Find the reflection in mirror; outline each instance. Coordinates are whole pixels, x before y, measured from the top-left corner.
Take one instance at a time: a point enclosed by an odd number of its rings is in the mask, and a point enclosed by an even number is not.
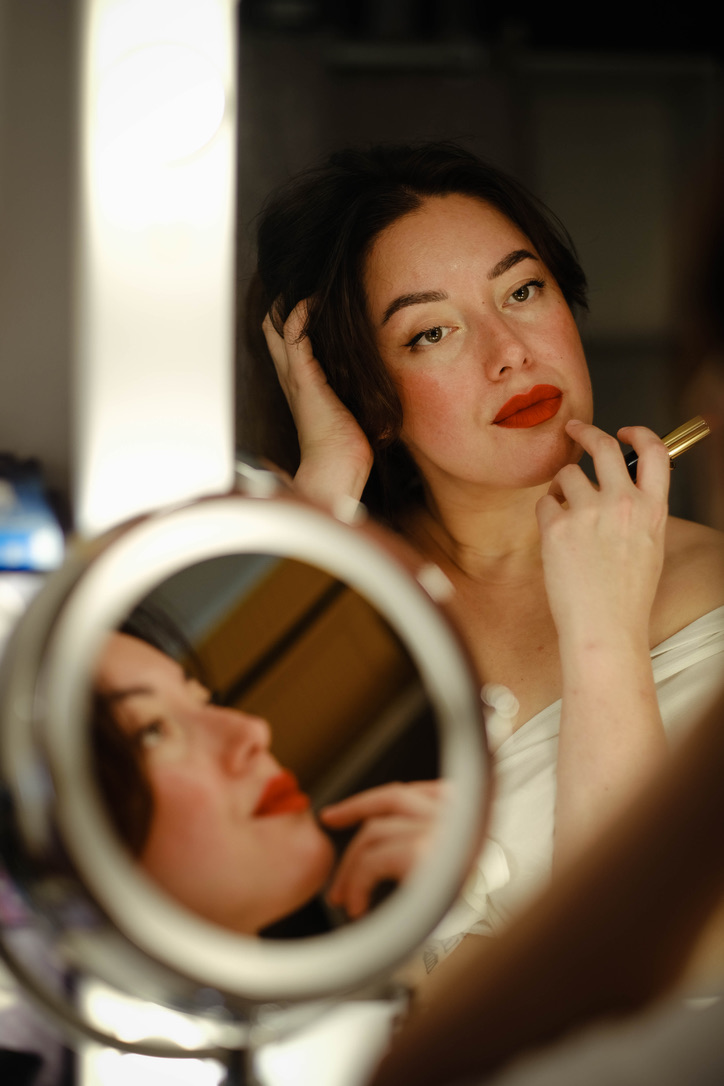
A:
[[[318,934],[366,912],[402,880],[429,844],[442,800],[435,719],[414,662],[389,623],[357,592],[322,569],[291,559],[244,553],[205,560],[169,578],[140,603],[103,645],[96,667],[92,727],[96,775],[116,831],[150,877],[181,904],[207,920],[238,932],[281,938]]]

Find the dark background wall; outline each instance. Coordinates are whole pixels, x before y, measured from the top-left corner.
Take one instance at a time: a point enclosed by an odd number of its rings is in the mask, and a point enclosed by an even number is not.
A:
[[[320,0],[246,0],[242,3],[239,192],[239,267],[241,294],[254,266],[254,219],[267,193],[291,174],[340,146],[391,140],[455,137],[484,157],[514,173],[547,202],[571,231],[589,279],[591,312],[581,325],[594,383],[597,423],[609,430],[637,421],[664,433],[688,417],[677,400],[672,364],[676,352],[677,294],[684,273],[677,253],[688,195],[716,133],[722,94],[722,46],[694,8],[666,24],[655,7],[648,22],[624,17],[605,23],[589,7],[585,22],[546,10],[502,13],[470,0],[365,0],[333,3]],[[694,497],[698,450],[681,461],[674,476],[672,508],[683,515],[702,515]]]

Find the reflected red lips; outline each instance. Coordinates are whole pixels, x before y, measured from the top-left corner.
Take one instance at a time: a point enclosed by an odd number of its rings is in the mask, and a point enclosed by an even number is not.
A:
[[[290,772],[285,770],[270,779],[267,783],[253,812],[255,817],[261,817],[305,811],[310,808],[310,801],[308,796],[300,791],[296,777]]]
[[[528,428],[539,424],[555,416],[559,410],[562,400],[562,391],[555,386],[542,384],[533,387],[529,392],[514,396],[503,405],[494,419],[493,423],[506,428]]]

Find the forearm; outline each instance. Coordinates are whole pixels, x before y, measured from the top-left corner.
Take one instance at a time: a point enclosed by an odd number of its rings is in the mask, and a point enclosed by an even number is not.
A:
[[[618,432],[624,440],[632,440],[639,453],[640,470],[636,486],[630,479],[617,441],[597,429],[572,421],[566,428],[593,457],[599,485],[595,488],[573,464],[562,469],[537,507],[547,592],[559,639],[563,700],[558,751],[554,862],[558,866],[576,852],[645,781],[666,753],[649,652],[649,623],[664,560],[669,472],[668,454],[658,437],[638,427]]]
[[[666,757],[666,741],[658,705],[646,631],[615,628],[607,634],[599,629],[568,638],[561,645],[563,693],[557,768],[557,789],[555,822],[554,863],[557,868],[589,842],[594,834],[647,782]]]

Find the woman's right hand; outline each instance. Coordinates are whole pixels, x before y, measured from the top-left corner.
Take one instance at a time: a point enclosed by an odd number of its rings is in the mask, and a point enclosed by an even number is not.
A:
[[[294,479],[294,489],[304,497],[331,508],[342,498],[360,499],[372,466],[373,454],[367,438],[352,414],[341,402],[328,383],[320,365],[313,354],[309,338],[302,332],[307,316],[307,300],[302,300],[294,309],[285,323],[282,336],[277,332],[268,313],[263,323],[263,331],[281,385],[292,413],[297,431],[301,456],[299,468]]]
[[[594,426],[570,419],[565,430],[593,459],[599,485],[587,479],[578,465],[569,464],[556,475],[547,494],[537,504],[546,590],[563,652],[576,653],[605,634],[621,649],[626,638],[636,635],[642,644],[648,665],[649,619],[663,565],[670,470],[669,456],[660,438],[644,427],[625,427],[618,432],[619,439],[632,443],[640,457],[637,483],[631,481],[618,441]]]
[[[324,808],[319,812],[321,821],[330,829],[337,830],[360,826],[343,854],[327,893],[329,904],[343,907],[350,919],[358,918],[368,911],[375,887],[384,881],[401,882],[431,850],[447,793],[446,782],[438,779],[405,783],[395,782],[370,788]]]

